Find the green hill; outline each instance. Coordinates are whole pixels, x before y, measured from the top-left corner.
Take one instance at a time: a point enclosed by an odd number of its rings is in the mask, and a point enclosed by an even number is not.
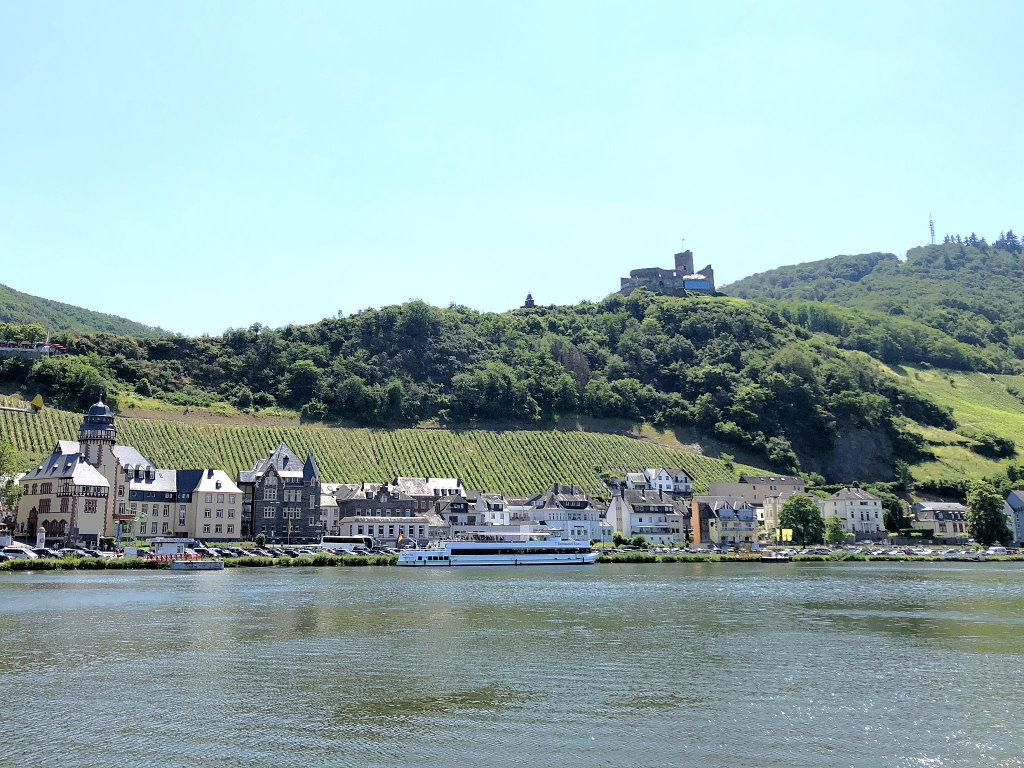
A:
[[[734,481],[741,472],[761,473],[765,471],[620,435],[575,431],[541,430],[479,430],[335,428],[302,426],[280,427],[200,424],[150,419],[118,418],[119,442],[136,447],[164,468],[221,468],[232,474],[249,467],[283,440],[301,455],[313,451],[326,482],[386,481],[395,476],[460,476],[468,487],[523,496],[536,493],[555,482],[578,485],[595,496],[607,493],[601,481],[602,473],[618,475],[650,466],[685,468],[701,491],[711,482]],[[37,415],[0,410],[0,436],[13,441],[17,449],[35,460],[50,451],[58,439],[75,439],[82,414],[47,408]],[[14,397],[0,397],[0,405],[24,406]]]
[[[1021,319],[1024,306],[1024,258],[1020,244],[1011,230],[991,245],[973,234],[956,242],[910,249],[904,262],[892,254],[879,253],[845,256],[785,267],[747,277],[722,289],[730,295],[751,299],[772,299],[782,302],[779,307],[790,319],[815,331],[831,321],[848,334],[868,336],[859,347],[888,362],[927,362],[936,366],[1007,373],[1024,371],[1024,323]],[[845,309],[845,314],[836,311],[836,304]],[[812,308],[802,302],[815,302]]]
[[[47,332],[69,331],[75,333],[107,333],[144,338],[149,338],[164,335],[165,331],[115,316],[89,310],[76,306],[19,292],[5,285],[0,284],[0,322],[23,324],[39,323]]]

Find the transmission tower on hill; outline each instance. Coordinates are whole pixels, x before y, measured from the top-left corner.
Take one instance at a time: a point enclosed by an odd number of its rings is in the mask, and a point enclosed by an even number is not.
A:
[[[931,214],[929,214],[929,225],[931,240],[931,244],[934,245],[936,244],[935,231],[934,223]]]

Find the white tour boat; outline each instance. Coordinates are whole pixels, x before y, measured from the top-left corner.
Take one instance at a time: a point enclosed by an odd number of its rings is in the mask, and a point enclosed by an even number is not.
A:
[[[219,559],[214,560],[192,559],[175,559],[170,561],[170,570],[179,571],[203,571],[224,570],[224,561]]]
[[[425,548],[403,548],[398,557],[397,566],[512,565],[578,565],[595,563],[598,556],[587,541],[553,538],[551,532],[535,531],[519,535],[476,533],[465,535],[454,539],[438,541]]]

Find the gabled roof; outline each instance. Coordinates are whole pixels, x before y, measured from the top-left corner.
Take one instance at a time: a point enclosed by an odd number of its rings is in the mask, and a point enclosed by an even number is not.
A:
[[[119,461],[122,467],[142,468],[155,467],[154,463],[149,459],[144,456],[134,447],[119,445],[115,445],[112,449],[112,451]]]
[[[829,496],[825,501],[840,501],[857,500],[880,501],[880,498],[861,489],[857,488],[843,488]]]
[[[129,489],[137,491],[152,491],[166,493],[178,493],[177,478],[177,471],[173,470],[157,469],[152,472],[141,475],[137,480],[133,477],[129,478]]]
[[[785,476],[781,475],[777,476],[766,476],[740,475],[740,483],[765,483],[804,484],[804,479],[794,476]]]
[[[954,502],[942,502],[922,501],[917,502],[913,505],[917,510],[940,511],[966,512],[966,506],[960,503]]]
[[[239,483],[252,483],[267,473],[270,469],[274,469],[278,474],[290,473],[286,476],[302,476],[304,470],[303,463],[295,453],[286,443],[282,442],[265,458],[259,459],[251,470],[238,472]],[[315,468],[315,459],[313,464]]]

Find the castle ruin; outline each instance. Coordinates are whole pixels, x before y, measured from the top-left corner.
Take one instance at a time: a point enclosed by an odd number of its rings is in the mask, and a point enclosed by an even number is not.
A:
[[[621,278],[619,292],[628,296],[632,291],[642,287],[658,293],[675,296],[684,296],[690,293],[715,294],[714,272],[710,264],[698,272],[694,269],[693,253],[688,249],[674,255],[675,269],[665,269],[657,267],[650,267],[631,270],[628,278]]]

